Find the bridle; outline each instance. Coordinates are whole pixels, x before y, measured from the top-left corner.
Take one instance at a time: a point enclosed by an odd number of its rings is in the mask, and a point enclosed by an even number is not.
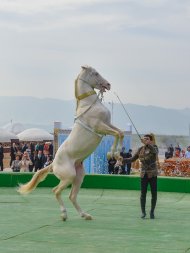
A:
[[[78,77],[77,78],[75,81],[75,96],[77,100],[78,101],[79,101],[85,98],[94,94],[96,94],[95,90],[90,91],[82,94],[81,95],[77,95],[77,84],[78,80],[80,80],[88,84],[89,83],[84,80]]]
[[[81,115],[85,113],[96,103],[99,98],[100,100],[101,102],[103,98],[103,92],[100,90],[98,94],[97,94],[95,90],[92,90],[88,92],[84,93],[80,95],[76,94],[78,93],[77,90],[77,84],[78,80],[80,80],[89,85],[89,83],[85,80],[79,77],[81,76],[79,74],[77,78],[75,81],[75,97],[77,101],[76,111],[77,111],[78,105],[80,100],[82,100],[92,95],[96,94],[97,96],[96,100],[82,113],[78,116],[74,118],[77,118],[81,116]],[[96,81],[99,81],[96,79],[95,77]]]
[[[80,73],[75,81],[75,95],[76,99],[80,101],[81,100],[85,98],[94,94],[96,94],[96,92],[94,90],[84,93],[80,95],[77,95],[77,84],[78,80],[80,80],[89,85],[89,83],[85,80],[81,78],[80,77]],[[101,94],[101,100],[103,97],[103,92],[100,90],[98,94],[98,98]],[[96,82],[98,82],[98,80],[95,75],[94,79],[95,77]]]

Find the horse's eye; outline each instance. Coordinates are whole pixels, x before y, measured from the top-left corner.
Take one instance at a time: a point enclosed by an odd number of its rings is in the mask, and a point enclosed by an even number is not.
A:
[[[95,74],[97,77],[99,75],[97,71]]]

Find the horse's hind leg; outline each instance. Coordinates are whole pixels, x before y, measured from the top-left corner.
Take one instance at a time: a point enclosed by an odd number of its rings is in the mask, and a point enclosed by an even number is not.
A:
[[[55,196],[60,205],[61,213],[61,217],[63,221],[66,221],[67,217],[68,218],[66,209],[63,201],[61,197],[61,195],[62,191],[72,182],[69,180],[63,180],[61,181],[60,181],[59,185],[54,188],[53,191],[55,194]]]
[[[82,164],[80,163],[75,165],[76,172],[76,176],[73,182],[71,190],[70,195],[69,197],[74,206],[82,218],[85,218],[87,220],[92,220],[92,216],[89,214],[84,212],[79,205],[77,201],[77,196],[79,191],[85,174],[84,169]]]

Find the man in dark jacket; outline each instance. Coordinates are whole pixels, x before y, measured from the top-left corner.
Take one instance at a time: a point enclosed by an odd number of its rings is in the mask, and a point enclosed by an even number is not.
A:
[[[110,174],[114,174],[114,165],[116,164],[116,160],[114,156],[112,155],[106,159],[108,159],[108,173]]]
[[[11,166],[13,161],[15,160],[16,156],[18,150],[15,143],[12,143],[10,151],[10,155],[11,157],[10,162],[10,166]]]
[[[129,175],[130,175],[131,171],[131,163],[127,163],[127,170],[126,174]],[[131,158],[132,156],[132,149],[128,149],[130,150],[126,153],[126,158]]]
[[[126,174],[126,165],[125,158],[127,158],[127,153],[125,151],[125,147],[122,147],[122,151],[120,152],[120,156],[123,157],[122,171],[121,174]]]
[[[157,167],[158,149],[156,145],[155,144],[155,139],[153,134],[146,134],[141,140],[141,141],[144,145],[138,149],[138,150],[134,155],[132,158],[127,158],[126,163],[135,161],[139,159],[141,163],[141,194],[140,201],[142,213],[141,219],[146,217],[146,212],[145,208],[146,204],[146,196],[147,192],[148,184],[150,184],[152,198],[151,201],[150,219],[155,219],[154,212],[156,206],[157,198],[157,177],[158,171]]]
[[[0,143],[0,170],[3,171],[3,161],[4,155],[4,151],[2,143]]]
[[[35,172],[38,170],[42,169],[44,164],[46,161],[45,162],[45,157],[41,150],[39,150],[37,155],[35,156],[34,161]]]

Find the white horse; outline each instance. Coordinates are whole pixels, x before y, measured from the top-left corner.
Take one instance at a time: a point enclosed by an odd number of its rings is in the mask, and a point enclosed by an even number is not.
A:
[[[124,135],[122,131],[111,124],[111,116],[109,110],[102,104],[101,100],[94,89],[99,89],[101,94],[107,90],[110,90],[110,85],[96,70],[91,67],[86,66],[82,66],[82,69],[75,82],[75,94],[77,101],[77,106],[75,122],[72,130],[70,134],[63,144],[61,145],[56,153],[53,163],[45,168],[37,171],[29,182],[19,187],[18,191],[22,194],[26,194],[34,190],[39,183],[44,180],[49,172],[53,172],[60,180],[60,183],[53,190],[60,205],[62,221],[67,219],[67,212],[63,201],[61,197],[61,193],[70,183],[72,186],[69,198],[80,215],[87,220],[91,220],[92,216],[82,210],[77,201],[77,196],[85,174],[82,162],[87,157],[94,151],[102,139],[103,135],[109,134],[115,136],[115,140],[111,149],[112,154],[117,151],[118,153],[121,149]]]

